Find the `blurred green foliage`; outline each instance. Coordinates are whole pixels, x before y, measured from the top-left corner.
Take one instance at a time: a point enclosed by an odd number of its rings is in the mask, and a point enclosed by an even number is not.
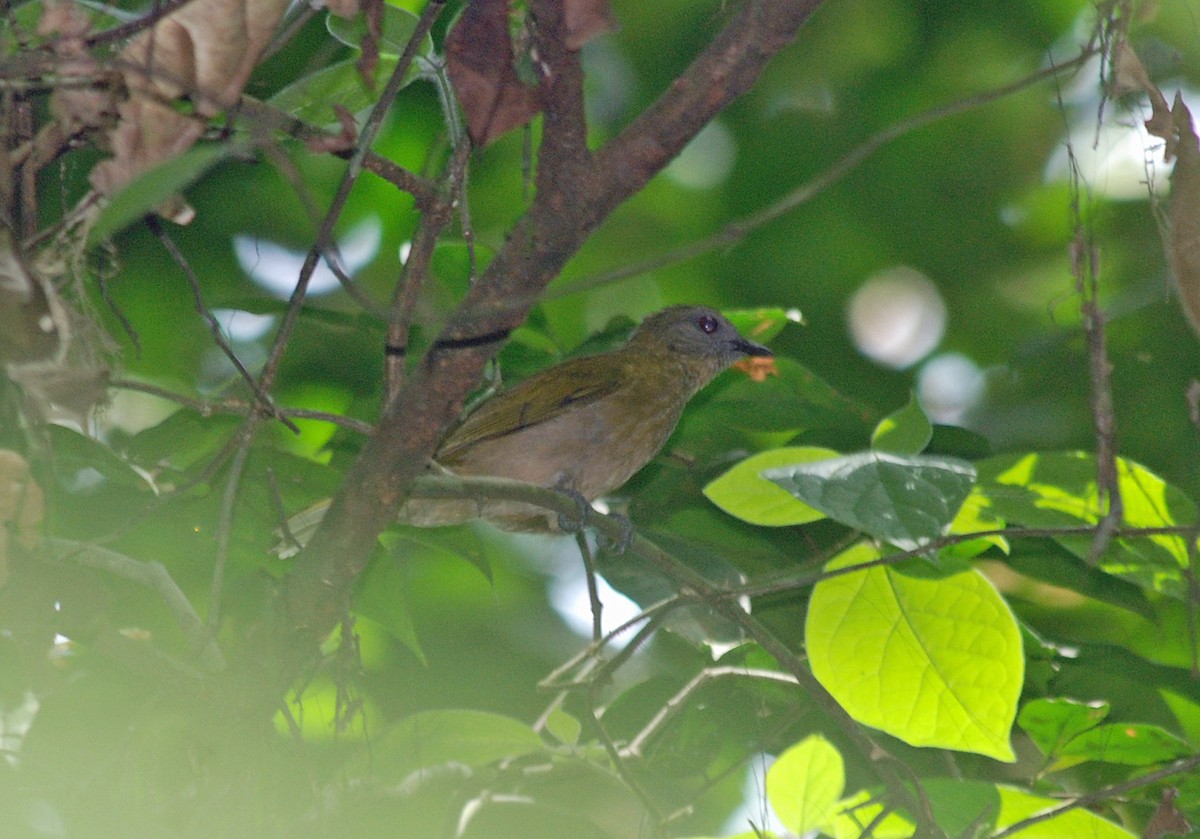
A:
[[[0,447],[25,453],[46,496],[46,557],[11,556],[0,597],[0,798],[15,836],[198,836],[601,837],[729,835],[765,818],[763,760],[818,732],[820,761],[844,766],[844,790],[819,792],[799,825],[830,830],[829,801],[865,801],[879,777],[826,711],[781,680],[716,677],[680,693],[707,666],[786,672],[731,621],[694,602],[593,686],[563,698],[539,683],[586,646],[563,593],[582,590],[574,539],[504,535],[483,525],[388,532],[355,597],[353,626],[270,720],[246,715],[255,687],[199,671],[185,621],[153,587],[94,557],[87,543],[163,568],[203,619],[228,654],[268,662],[270,646],[252,633],[289,563],[269,552],[283,517],[333,493],[363,442],[359,431],[304,419],[300,437],[275,427],[255,438],[230,505],[229,459],[248,393],[214,344],[186,276],[144,224],[133,224],[91,255],[88,307],[116,343],[114,372],[203,402],[188,408],[119,388],[92,435],[17,422],[17,388],[0,380]],[[885,417],[901,426],[903,453],[935,463],[981,462],[967,534],[1007,525],[1092,525],[1102,513],[1092,457],[1096,445],[1088,362],[1069,250],[1079,223],[1098,245],[1100,300],[1106,312],[1121,471],[1141,526],[1194,526],[1200,487],[1200,429],[1186,397],[1200,375],[1200,341],[1174,303],[1155,210],[1168,189],[1162,174],[1138,197],[1109,198],[1113,171],[1088,168],[1075,193],[1055,156],[1096,130],[1103,83],[1097,63],[902,134],[793,210],[686,260],[661,257],[746,219],[821,176],[852,150],[893,126],[1071,59],[1095,25],[1095,7],[1077,0],[1017,0],[999,5],[887,0],[829,0],[755,87],[589,239],[499,357],[500,379],[512,382],[565,356],[614,345],[642,315],[673,302],[801,310],[804,323],[776,327],[777,370],[760,383],[732,370],[694,400],[670,445],[615,498],[638,531],[715,584],[749,587],[756,616],[793,650],[803,650],[809,595],[829,614],[855,614],[818,575],[825,561],[854,544],[878,559],[896,548],[856,543],[859,519],[746,487],[762,478],[729,470],[754,453],[781,467],[791,446],[866,457]],[[1025,681],[1011,767],[960,743],[924,739],[891,720],[876,737],[918,778],[969,778],[972,804],[945,823],[1000,830],[1058,795],[1097,790],[1197,750],[1195,537],[1116,540],[1093,561],[1090,535],[1068,537],[986,541],[874,575],[948,598],[944,582],[972,560],[969,585],[994,597],[1004,665],[1023,639]],[[185,190],[197,219],[169,232],[197,279],[204,307],[270,317],[264,334],[230,332],[232,347],[251,369],[261,364],[298,265],[272,265],[266,244],[305,253],[346,164],[287,140],[258,153],[224,157]],[[620,29],[589,44],[583,52],[592,147],[611,139],[681,71],[732,13],[725,3],[613,1]],[[374,422],[379,410],[386,324],[339,288],[308,300],[271,393],[278,403]],[[467,190],[472,250],[461,227],[441,242],[414,323],[414,348],[424,347],[528,204],[539,124],[473,153]],[[944,332],[923,355],[889,366],[860,351],[848,323],[850,299],[876,274],[900,267],[916,269],[944,306]],[[352,191],[337,234],[368,226],[380,234],[353,279],[375,301],[389,300],[418,220],[412,199],[367,173]],[[421,77],[402,90],[374,150],[415,172],[435,176],[449,151],[436,88]],[[1197,2],[1165,0],[1129,34],[1154,77],[1191,90],[1200,75]],[[264,100],[355,53],[328,34],[322,11],[257,70],[246,92]],[[1056,835],[1140,835],[1166,786],[1199,789],[1194,766],[1094,813],[1075,812]],[[92,158],[82,154],[42,173],[38,206],[50,224],[84,193]],[[602,555],[604,576],[645,607],[679,588],[627,555]],[[950,606],[909,618],[951,659],[962,651],[959,617]],[[938,416],[933,361],[953,352],[969,375],[950,378],[957,414]],[[634,741],[664,708],[671,712],[622,774],[601,745]],[[1148,116],[1144,104],[1106,101],[1105,124],[1130,126]],[[785,797],[812,767],[790,763],[766,794]],[[955,790],[933,781],[934,808],[956,809]],[[988,730],[1009,725],[1017,706],[1006,699]],[[1176,804],[1200,824],[1200,798],[1183,794]],[[907,499],[931,507],[946,500],[926,487]],[[1082,715],[1088,722],[1061,743],[1051,735]],[[1044,472],[1005,480],[1028,457]],[[251,276],[280,271],[283,292]],[[855,636],[832,653],[853,664]],[[603,276],[645,263],[650,267],[614,281]],[[214,562],[224,549],[223,583],[214,587]],[[880,492],[901,497],[904,473]],[[879,501],[868,518],[902,510]],[[238,260],[239,236],[258,257]],[[1007,758],[1002,741],[981,752]],[[545,732],[531,727],[552,706]]]

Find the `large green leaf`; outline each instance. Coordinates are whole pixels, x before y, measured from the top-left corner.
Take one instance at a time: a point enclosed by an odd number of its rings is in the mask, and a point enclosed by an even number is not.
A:
[[[418,639],[407,597],[408,576],[401,571],[399,562],[394,556],[385,556],[374,561],[363,576],[355,591],[353,605],[356,612],[379,624],[393,637],[407,647],[423,664],[427,663]]]
[[[766,343],[779,334],[788,323],[803,323],[802,315],[798,309],[779,307],[762,307],[753,309],[722,309],[722,313],[731,321],[741,334],[761,343]]]
[[[1008,739],[1023,681],[1024,663],[1019,627],[1005,602],[982,574],[951,560],[941,570],[913,561],[901,567],[877,566],[825,579],[813,588],[805,628],[806,645],[814,675],[856,720],[884,731],[911,744],[974,752],[1007,761],[1015,759]],[[861,543],[831,560],[826,571],[845,569],[879,558],[877,549]]]
[[[766,777],[766,793],[773,809],[783,825],[794,834],[801,834],[823,827],[832,821],[837,812],[837,803],[844,790],[845,774],[843,759],[836,747],[820,735],[811,735],[783,752],[769,770]]]
[[[336,104],[343,107],[352,114],[359,114],[373,107],[378,98],[379,90],[367,87],[354,59],[348,59],[330,65],[301,78],[276,93],[269,101],[271,105],[301,120],[323,126],[337,125],[338,119],[332,107]],[[396,57],[384,55],[379,58],[378,70],[388,74],[396,67]]]
[[[1095,456],[1081,452],[1002,455],[979,463],[980,487],[990,499],[994,512],[1010,522],[1033,527],[1076,527],[1098,523],[1107,509],[1098,489]],[[1162,534],[1139,538],[1114,538],[1097,561],[1100,568],[1108,573],[1125,577],[1149,589],[1184,598],[1187,592],[1181,570],[1189,565],[1187,540],[1181,536]],[[1186,495],[1134,461],[1118,459],[1118,482],[1124,508],[1124,525],[1131,528],[1154,528],[1196,524],[1197,507]],[[1092,547],[1091,535],[1064,535],[1055,540],[1081,558],[1090,558]]]
[[[774,482],[761,477],[764,470],[838,457],[838,453],[830,449],[815,447],[785,447],[763,452],[747,458],[707,485],[703,491],[707,498],[724,511],[751,524],[763,526],[781,526],[805,524],[825,517],[824,513],[805,504]]]
[[[849,526],[905,549],[912,549],[945,533],[975,482],[975,469],[968,463],[954,458],[931,456],[902,456],[881,452],[863,452],[845,456],[765,470],[762,474],[806,504]]]

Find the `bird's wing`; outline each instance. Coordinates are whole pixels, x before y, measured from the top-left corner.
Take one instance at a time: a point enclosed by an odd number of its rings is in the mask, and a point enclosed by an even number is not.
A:
[[[497,394],[468,416],[450,435],[439,449],[436,458],[439,462],[452,461],[454,455],[471,446],[487,440],[496,439],[550,420],[566,411],[595,401],[617,390],[625,379],[625,366],[609,354],[569,360],[526,379],[511,389]]]

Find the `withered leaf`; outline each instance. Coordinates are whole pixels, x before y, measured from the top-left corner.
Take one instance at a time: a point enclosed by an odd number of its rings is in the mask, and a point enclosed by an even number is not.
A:
[[[1124,41],[1114,50],[1114,85],[1118,91],[1144,90],[1151,100],[1152,116],[1144,123],[1148,132],[1164,141],[1164,160],[1176,160],[1171,177],[1171,196],[1168,213],[1169,222],[1168,255],[1181,306],[1193,329],[1200,335],[1200,140],[1196,135],[1191,114],[1178,91],[1170,107],[1162,92],[1150,79],[1136,54]]]
[[[566,44],[569,49],[577,50],[594,38],[603,33],[616,29],[616,23],[608,0],[564,0],[563,5],[564,22],[566,31]]]
[[[1171,197],[1169,205],[1171,266],[1182,308],[1194,330],[1200,335],[1200,143],[1194,129],[1191,114],[1178,92],[1171,112],[1176,133],[1175,155],[1177,160],[1171,177]]]
[[[109,195],[141,173],[187,151],[204,130],[203,121],[180,113],[170,107],[170,101],[187,94],[192,97],[196,114],[204,119],[235,103],[285,9],[289,0],[194,0],[134,37],[122,53],[125,82],[131,97],[118,107],[119,121],[109,134],[113,157],[97,165],[89,177],[96,190]],[[185,204],[173,217],[181,221],[189,217]]]
[[[36,276],[21,253],[13,235],[7,227],[0,225],[0,363],[24,363],[62,358],[67,346],[69,326],[53,288]]]
[[[541,108],[539,90],[521,81],[514,63],[514,55],[509,34],[507,0],[471,0],[446,40],[447,65],[451,81],[467,121],[468,132],[475,146],[485,146],[511,129],[526,124]]]
[[[1191,825],[1175,806],[1174,802],[1178,795],[1178,790],[1170,787],[1163,790],[1161,801],[1155,812],[1147,823],[1141,839],[1160,839],[1164,836],[1171,835],[1185,836],[1191,833]]]

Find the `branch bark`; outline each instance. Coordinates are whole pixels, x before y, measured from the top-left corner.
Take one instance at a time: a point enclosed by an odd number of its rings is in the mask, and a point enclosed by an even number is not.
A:
[[[282,645],[279,677],[285,684],[294,678],[344,613],[354,584],[369,562],[378,533],[392,521],[414,478],[418,476],[480,377],[486,362],[497,353],[510,331],[522,323],[543,290],[606,217],[668,163],[699,130],[754,83],[770,58],[792,40],[821,0],[749,0],[696,59],[645,112],[605,149],[594,155],[587,148],[579,53],[566,48],[560,0],[532,0],[530,7],[536,22],[536,51],[541,61],[544,121],[533,204],[451,318],[441,334],[386,407],[374,433],[349,472],[324,521],[283,585],[274,627]]]

